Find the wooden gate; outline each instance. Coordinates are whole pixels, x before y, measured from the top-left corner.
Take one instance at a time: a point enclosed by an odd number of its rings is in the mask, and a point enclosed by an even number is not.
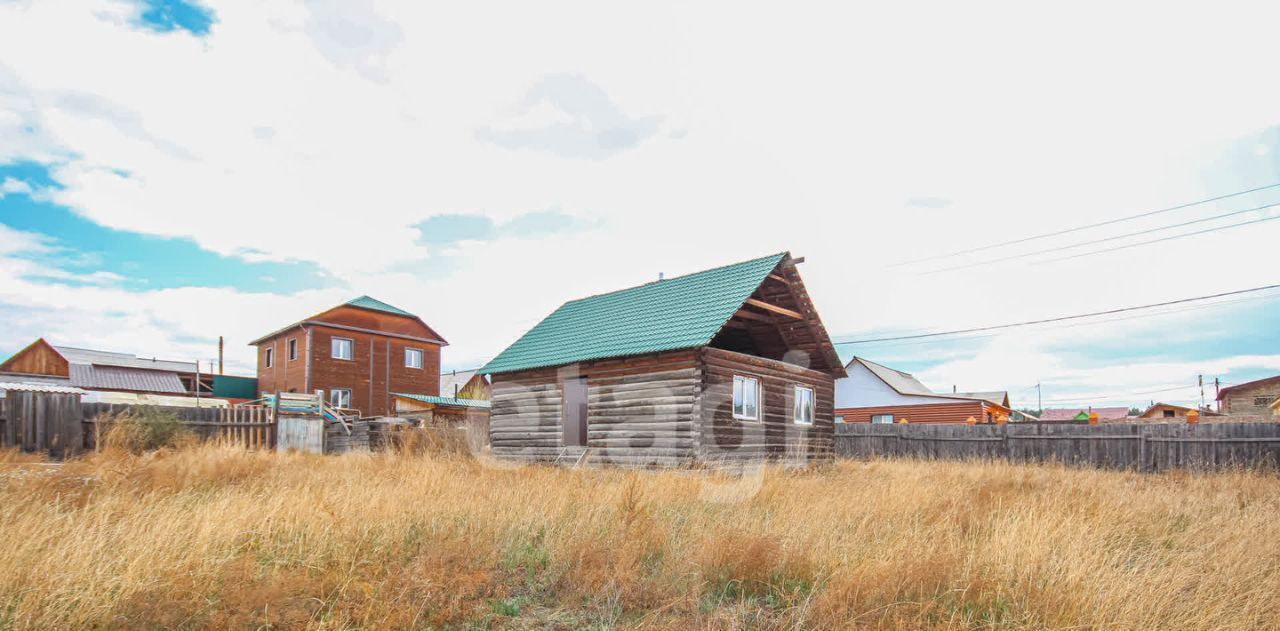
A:
[[[287,451],[294,450],[305,453],[324,453],[324,446],[325,422],[323,417],[306,415],[292,415],[280,414],[277,418],[277,437],[276,446],[278,451]]]

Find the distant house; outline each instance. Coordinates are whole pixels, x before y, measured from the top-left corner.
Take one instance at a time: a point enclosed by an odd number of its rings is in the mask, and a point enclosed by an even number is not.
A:
[[[1197,408],[1157,402],[1148,407],[1139,417],[1145,419],[1172,419],[1185,420],[1189,412],[1197,411]],[[1200,417],[1215,416],[1218,414],[1204,410],[1199,410]]]
[[[1088,407],[1084,408],[1071,408],[1049,409],[1042,410],[1039,419],[1046,422],[1088,421],[1091,412],[1097,413],[1099,421],[1118,421],[1128,418],[1129,408],[1125,407]]]
[[[416,315],[364,295],[311,317],[288,325],[251,342],[258,350],[258,384],[261,392],[323,392],[333,407],[358,410],[363,416],[384,416],[394,411],[393,393],[438,396],[440,380],[440,349],[448,343]]]
[[[1231,415],[1249,415],[1266,416],[1271,414],[1270,405],[1280,398],[1280,376],[1274,376],[1219,389],[1217,399],[1220,413]]]
[[[567,302],[479,370],[492,376],[491,453],[505,459],[641,466],[752,463],[784,458],[791,462],[830,459],[834,447],[833,381],[846,373],[797,271],[797,260],[784,253]]]
[[[0,380],[61,384],[89,391],[182,396],[222,397],[237,398],[245,389],[244,384],[252,379],[210,374],[194,362],[141,358],[133,354],[53,345],[41,338],[21,350],[0,365]]]
[[[470,370],[445,372],[441,374],[439,391],[441,396],[475,400],[489,400],[491,388],[487,378],[475,369]]]
[[[845,367],[848,376],[836,382],[836,415],[846,423],[897,423],[905,419],[910,423],[966,423],[971,416],[976,422],[987,423],[995,422],[1000,415],[1013,415],[1007,392],[999,391],[956,393],[947,394],[934,392],[910,374],[856,356]]]

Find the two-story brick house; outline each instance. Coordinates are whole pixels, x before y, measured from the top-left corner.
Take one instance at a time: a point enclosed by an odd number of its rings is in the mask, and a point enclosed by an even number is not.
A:
[[[393,413],[392,393],[408,393],[434,396],[439,394],[440,372],[440,349],[448,343],[417,316],[367,296],[362,296],[304,320],[296,322],[251,342],[257,348],[258,386],[263,393],[323,391],[327,400],[336,407],[359,410],[363,416],[378,416]]]

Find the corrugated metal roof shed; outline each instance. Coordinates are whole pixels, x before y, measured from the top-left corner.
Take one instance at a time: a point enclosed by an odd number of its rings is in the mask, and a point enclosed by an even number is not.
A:
[[[55,350],[60,354],[71,364],[84,364],[100,366],[110,366],[189,373],[193,373],[197,370],[195,362],[188,362],[140,358],[131,354],[61,346],[55,346]]]
[[[781,253],[765,257],[566,303],[479,370],[483,373],[491,374],[562,365],[575,362],[706,346],[787,254]]]
[[[486,409],[491,407],[490,401],[484,400],[462,399],[447,397],[402,393],[392,393],[394,396],[406,398],[425,403],[439,405],[478,408],[484,408]]]
[[[70,367],[70,381],[73,386],[96,389],[138,391],[182,394],[188,392],[176,373],[157,370],[147,370],[115,366],[91,365],[72,363]]]
[[[55,385],[44,383],[16,382],[0,382],[0,393],[10,390],[19,391],[42,392],[65,394],[85,394],[85,391],[74,387]]]

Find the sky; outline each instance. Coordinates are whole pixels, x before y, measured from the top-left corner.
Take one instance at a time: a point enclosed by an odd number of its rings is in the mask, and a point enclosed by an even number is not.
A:
[[[0,0],[0,357],[42,337],[59,344],[208,362],[225,336],[229,372],[252,374],[255,337],[364,293],[417,314],[446,338],[444,369],[477,367],[566,300],[782,251],[805,257],[800,271],[828,330],[838,342],[980,327],[1169,301],[1279,283],[1280,205],[1280,187],[1093,229],[1009,245],[1005,242],[1280,183],[1280,82],[1274,81],[1275,3],[946,2],[838,3],[646,2],[438,3],[343,0],[282,1]],[[840,344],[839,350],[912,372],[934,390],[1008,390],[1016,407],[1046,407],[1199,402],[1198,376],[1234,384],[1280,373],[1280,290],[1146,312],[943,338]],[[1224,229],[1148,244],[1142,242],[1215,227]]]

